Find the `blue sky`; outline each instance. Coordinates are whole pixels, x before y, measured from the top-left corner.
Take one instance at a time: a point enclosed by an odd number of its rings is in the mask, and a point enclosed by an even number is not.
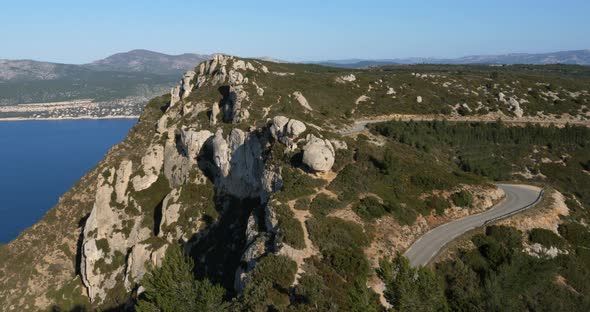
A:
[[[114,53],[140,48],[173,54],[222,52],[242,56],[270,56],[293,61],[356,58],[451,57],[477,54],[493,54],[519,52],[544,52],[590,48],[590,0],[534,0],[471,0],[425,1],[365,0],[361,1],[301,0],[248,1],[228,0],[221,1],[105,0],[99,1],[33,0],[6,0],[0,6],[0,58],[41,60],[71,63],[83,63],[102,58]]]

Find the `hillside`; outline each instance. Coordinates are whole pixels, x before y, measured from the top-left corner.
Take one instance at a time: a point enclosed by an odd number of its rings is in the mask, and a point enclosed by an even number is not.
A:
[[[86,65],[63,64],[25,60],[0,60],[0,106],[36,103],[52,106],[56,102],[87,100],[90,99],[94,105],[100,107],[91,116],[101,117],[101,110],[114,111],[113,115],[117,115],[119,110],[124,111],[128,114],[137,116],[149,99],[167,91],[178,82],[178,77],[198,63],[211,58],[211,56],[194,54],[170,55],[144,50],[134,50],[124,53],[119,53]],[[32,114],[29,110],[16,107],[4,107],[0,112],[0,118],[35,118],[49,118],[59,116],[69,116],[76,117],[84,115],[83,110],[78,107],[60,110],[51,108]]]
[[[584,67],[568,66],[505,67],[396,66],[362,70],[347,70],[311,65],[283,64],[218,55],[184,74],[180,83],[170,93],[151,99],[125,140],[111,149],[104,159],[78,182],[40,222],[0,249],[0,302],[7,311],[123,309],[145,311],[189,309],[243,311],[382,311],[386,305],[402,311],[498,309],[504,301],[514,309],[587,310],[590,272],[587,249],[590,243],[588,228],[590,148],[588,75]],[[498,180],[540,185],[550,195],[526,222],[511,218],[511,226],[493,226],[431,269],[410,267],[400,255],[414,241],[435,226],[488,209],[505,196],[494,184]],[[357,133],[347,132],[356,121],[386,116],[391,120]],[[432,121],[398,121],[393,116],[432,116]],[[496,118],[519,119],[528,126],[507,125]],[[460,117],[472,117],[486,122],[461,122]],[[555,122],[558,126],[538,126],[541,121]],[[567,121],[579,122],[582,126],[565,125]],[[526,270],[528,264],[535,265],[536,271]]]
[[[194,67],[194,65],[206,60],[211,59],[211,55],[191,54],[171,55],[145,50],[133,50],[128,52],[118,53],[97,61],[84,65],[84,67],[101,71],[137,72],[164,75],[180,75],[184,72]]]

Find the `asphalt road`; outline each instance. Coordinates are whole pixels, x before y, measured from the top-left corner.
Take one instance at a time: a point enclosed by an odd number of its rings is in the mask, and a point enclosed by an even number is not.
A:
[[[506,195],[504,199],[499,203],[491,208],[481,213],[465,217],[439,226],[429,231],[412,244],[404,254],[409,260],[411,265],[416,266],[425,266],[441,249],[445,245],[464,233],[475,228],[482,226],[489,221],[494,221],[498,218],[507,217],[525,210],[528,205],[534,206],[540,198],[541,193],[541,189],[536,187],[524,185],[500,184],[497,186],[502,189]]]

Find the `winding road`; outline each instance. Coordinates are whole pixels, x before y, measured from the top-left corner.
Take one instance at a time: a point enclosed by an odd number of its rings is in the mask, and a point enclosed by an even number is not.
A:
[[[497,186],[505,192],[505,197],[501,202],[489,209],[478,214],[468,216],[439,226],[431,230],[422,236],[410,246],[403,255],[409,259],[411,266],[425,266],[433,259],[444,246],[459,236],[468,231],[494,221],[508,217],[523,211],[533,206],[539,202],[543,194],[542,189],[533,186],[509,184],[500,184]]]

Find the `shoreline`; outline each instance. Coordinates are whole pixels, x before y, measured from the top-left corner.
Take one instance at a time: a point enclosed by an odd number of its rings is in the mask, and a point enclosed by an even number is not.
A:
[[[92,120],[125,119],[139,119],[139,115],[122,116],[118,116],[114,115],[115,116],[104,116],[100,117],[90,116],[68,117],[58,118],[60,117],[44,117],[38,118],[16,117],[0,117],[0,122],[28,121],[57,121],[80,120]]]

